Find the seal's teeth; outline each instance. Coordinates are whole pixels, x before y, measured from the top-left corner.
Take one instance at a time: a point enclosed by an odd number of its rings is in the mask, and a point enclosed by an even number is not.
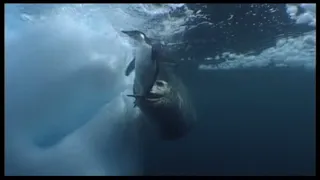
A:
[[[158,101],[158,98],[148,98],[145,100],[152,102]]]

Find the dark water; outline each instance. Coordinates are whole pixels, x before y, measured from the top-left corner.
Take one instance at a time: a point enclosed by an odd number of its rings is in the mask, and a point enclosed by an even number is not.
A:
[[[277,175],[285,176],[292,175],[315,175],[315,71],[300,69],[284,69],[276,68],[235,70],[199,71],[192,67],[197,63],[184,68],[180,73],[190,92],[196,107],[199,122],[193,131],[186,138],[173,142],[155,142],[149,146],[145,154],[145,174],[150,175],[217,175],[226,176],[245,175],[249,176],[260,175],[272,176]],[[183,38],[193,46],[190,51],[175,52],[180,56],[190,56],[197,60],[210,55],[228,50],[239,53],[243,53],[252,50],[257,52],[274,45],[276,40],[280,37],[296,36],[310,30],[309,26],[295,25],[289,18],[285,11],[285,4],[267,4],[253,7],[249,4],[207,4],[207,8],[203,8],[204,4],[189,4],[190,8],[199,9],[208,14],[211,22],[216,24],[227,19],[232,13],[236,20],[232,23],[221,28],[199,27],[185,33]],[[261,27],[257,28],[254,24],[262,23]],[[275,12],[269,12],[270,8],[274,8]],[[212,36],[214,41],[208,41]],[[251,15],[245,14],[251,11]],[[238,21],[238,25],[233,24]]]
[[[174,142],[153,143],[145,153],[145,169],[147,175],[222,175],[226,176],[243,175],[315,175],[315,75],[313,71],[280,69],[256,69],[254,70],[238,70],[199,72],[191,79],[185,74],[186,81],[197,108],[199,122],[196,128],[184,139]],[[198,79],[203,79],[200,83]]]

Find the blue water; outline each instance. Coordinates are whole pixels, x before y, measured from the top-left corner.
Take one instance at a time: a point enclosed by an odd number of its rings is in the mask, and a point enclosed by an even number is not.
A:
[[[201,120],[195,130],[187,137],[179,142],[152,144],[145,159],[148,174],[212,175],[228,176],[277,175],[283,176],[300,175],[315,175],[315,77],[313,72],[307,72],[299,70],[292,70],[260,69],[258,70],[243,70],[219,71],[196,74],[194,80],[187,83],[190,85],[197,109],[198,115]],[[213,84],[204,88],[196,88],[205,86],[205,81],[198,83],[197,78],[210,79]]]

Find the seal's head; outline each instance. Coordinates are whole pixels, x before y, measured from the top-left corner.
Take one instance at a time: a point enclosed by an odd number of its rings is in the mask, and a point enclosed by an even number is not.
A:
[[[172,88],[166,81],[160,80],[156,80],[155,83],[150,92],[150,95],[146,100],[147,103],[151,103],[148,105],[155,106],[165,106],[170,104],[173,99],[171,98],[170,93],[172,93]]]
[[[167,140],[172,140],[177,139],[184,136],[189,131],[192,126],[192,120],[190,121],[191,116],[188,115],[188,105],[186,101],[183,101],[183,98],[181,98],[181,94],[167,82],[162,80],[157,80],[152,88],[151,92],[149,97],[144,99],[140,101],[138,105],[142,112],[149,117],[150,121],[154,122],[157,126],[159,130],[162,139]]]

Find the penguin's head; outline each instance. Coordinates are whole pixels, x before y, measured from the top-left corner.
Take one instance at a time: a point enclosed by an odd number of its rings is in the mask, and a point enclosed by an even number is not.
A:
[[[148,37],[142,32],[135,30],[131,31],[120,31],[123,33],[127,35],[133,39],[139,42],[147,42],[145,43],[150,44],[150,41]]]

